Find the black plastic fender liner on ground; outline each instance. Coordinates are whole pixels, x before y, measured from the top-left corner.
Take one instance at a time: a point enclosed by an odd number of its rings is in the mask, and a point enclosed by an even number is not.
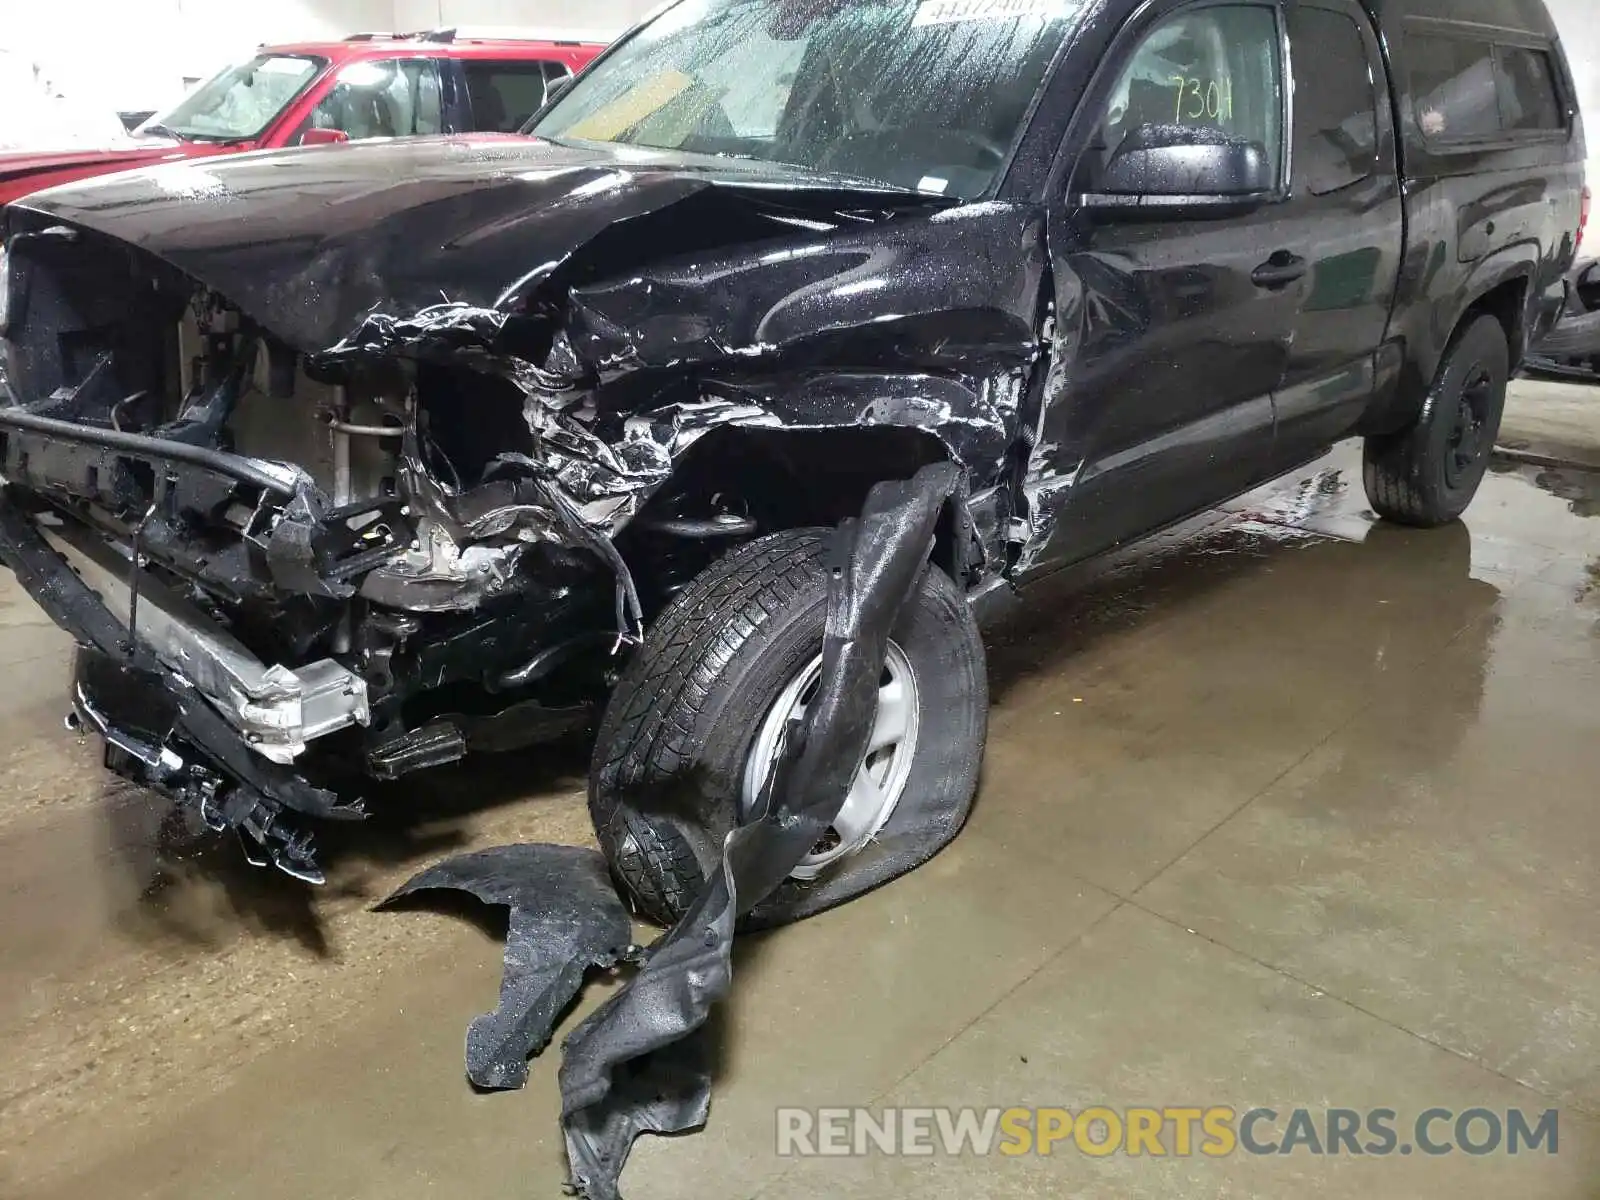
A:
[[[633,955],[630,916],[611,885],[605,860],[598,852],[584,848],[547,844],[523,844],[497,847],[452,858],[420,872],[378,904],[381,909],[415,893],[435,889],[461,890],[488,904],[506,905],[510,911],[498,1008],[471,1020],[466,1039],[466,1070],[471,1083],[483,1089],[519,1089],[527,1080],[527,1059],[547,1045],[554,1025],[581,987],[588,967],[608,968]]]
[[[709,1109],[710,1079],[699,1031],[732,982],[731,951],[736,921],[782,883],[838,815],[867,746],[890,631],[927,567],[938,515],[960,478],[953,463],[926,466],[910,481],[881,482],[870,491],[860,518],[841,523],[832,540],[821,680],[802,720],[791,724],[787,743],[765,790],[760,818],[728,834],[719,869],[683,918],[650,948],[638,975],[575,1029],[565,1042],[560,1078],[571,1185],[590,1200],[614,1199],[630,1145],[640,1131],[678,1132],[702,1125]]]

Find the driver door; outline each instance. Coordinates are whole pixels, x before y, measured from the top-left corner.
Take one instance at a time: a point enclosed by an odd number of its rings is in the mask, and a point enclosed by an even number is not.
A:
[[[1288,361],[1298,304],[1293,286],[1303,266],[1285,225],[1287,88],[1282,9],[1274,0],[1180,3],[1154,4],[1121,33],[1069,131],[1059,175],[1066,182],[1048,206],[1056,291],[1057,351],[1025,483],[1034,535],[1023,568],[1060,566],[1153,530],[1243,491],[1267,471],[1274,439],[1273,394]],[[1272,191],[1241,204],[1224,195],[1104,196],[1110,167],[1120,150],[1175,136],[1248,141],[1266,155]]]

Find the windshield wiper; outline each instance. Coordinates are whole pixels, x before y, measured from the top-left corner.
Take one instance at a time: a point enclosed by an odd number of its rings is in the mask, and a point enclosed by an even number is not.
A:
[[[147,124],[139,128],[138,132],[142,135],[165,137],[180,141],[188,140],[179,132],[164,124]]]

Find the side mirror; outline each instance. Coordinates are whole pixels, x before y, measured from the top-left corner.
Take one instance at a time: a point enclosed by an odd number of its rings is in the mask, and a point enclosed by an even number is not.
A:
[[[1181,207],[1234,207],[1264,200],[1277,186],[1276,171],[1264,146],[1213,129],[1178,125],[1143,125],[1127,134],[1104,169],[1093,194],[1083,197],[1085,205],[1098,208]]]
[[[309,128],[301,136],[298,143],[303,146],[326,145],[344,143],[350,140],[348,133],[342,130],[330,128]]]

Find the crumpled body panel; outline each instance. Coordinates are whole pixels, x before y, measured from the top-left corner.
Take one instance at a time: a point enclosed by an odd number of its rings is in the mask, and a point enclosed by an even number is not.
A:
[[[963,204],[769,164],[615,147],[574,147],[517,139],[412,142],[243,158],[109,180],[94,188],[38,199],[20,223],[61,220],[138,245],[196,279],[332,376],[390,359],[432,363],[505,379],[522,393],[532,452],[495,465],[495,475],[537,478],[561,492],[579,521],[604,537],[618,533],[700,436],[727,425],[802,430],[896,425],[927,432],[970,472],[974,489],[995,482],[1039,351],[1037,331],[1045,257],[1041,220],[1029,205]],[[567,538],[544,497],[540,538]],[[487,482],[483,475],[441,488],[465,492]]]
[[[149,563],[198,587],[264,664],[334,661],[367,699],[336,714],[369,775],[385,779],[457,759],[503,714],[544,736],[585,709],[567,693],[545,705],[530,686],[573,660],[602,682],[627,642],[689,580],[739,540],[777,529],[831,525],[858,511],[871,485],[940,461],[957,469],[934,548],[935,560],[969,590],[991,583],[1013,563],[1024,444],[1040,394],[1050,273],[1042,213],[1033,203],[955,201],[771,163],[523,138],[413,140],[261,155],[116,177],[31,198],[5,214],[11,256],[13,405],[0,410],[8,478],[28,508],[52,507],[119,543],[136,524]],[[243,435],[294,423],[308,428],[296,446],[334,445],[326,463]],[[484,691],[483,713],[444,694],[457,685]],[[366,488],[355,488],[353,437],[362,441]]]
[[[711,1008],[732,985],[732,943],[737,919],[781,885],[837,816],[865,751],[890,632],[918,583],[940,507],[958,483],[953,465],[925,467],[913,480],[881,484],[874,488],[859,519],[845,522],[833,537],[821,680],[803,718],[794,722],[764,795],[760,817],[728,835],[720,867],[685,916],[649,949],[641,973],[580,1024],[566,1040],[560,1078],[572,1186],[591,1200],[612,1200],[633,1138],[641,1131],[675,1132],[703,1125],[709,1105],[709,1080],[699,1068],[706,1058],[699,1041]]]
[[[421,892],[440,889],[465,891],[487,904],[507,906],[510,912],[499,1004],[494,1011],[472,1019],[466,1038],[467,1075],[473,1084],[484,1089],[514,1089],[526,1082],[528,1058],[544,1047],[558,1018],[580,989],[586,969],[610,967],[631,953],[631,919],[611,885],[603,856],[590,849],[548,844],[522,844],[497,847],[452,858],[422,871],[395,890],[379,907],[387,907]]]
[[[603,238],[627,243],[626,222],[666,210],[713,187],[743,190],[803,209],[936,207],[939,201],[769,164],[614,147],[563,147],[543,140],[478,136],[458,139],[414,139],[244,156],[113,176],[85,186],[28,197],[22,208],[117,238],[151,252],[237,304],[257,322],[306,354],[324,350],[350,335],[373,313],[406,318],[442,301],[500,309],[559,271],[576,250]],[[612,261],[622,270],[633,253],[624,252]]]
[[[630,924],[595,851],[551,844],[510,845],[459,856],[419,873],[383,902],[383,907],[425,890],[451,887],[511,909],[499,1008],[470,1023],[466,1054],[468,1077],[482,1088],[519,1087],[526,1081],[526,1058],[541,1051],[557,1018],[581,985],[586,970],[628,960],[642,963],[637,974],[576,1027],[563,1044],[562,1109],[572,1189],[590,1200],[615,1200],[632,1143],[641,1132],[676,1133],[700,1128],[709,1116],[712,1083],[705,1025],[713,1006],[726,997],[733,983],[732,946],[737,926],[784,882],[840,812],[866,749],[891,631],[919,585],[938,513],[959,484],[959,470],[949,463],[926,466],[912,480],[881,483],[872,489],[858,518],[846,519],[832,537],[820,683],[803,717],[792,721],[755,818],[728,834],[718,868],[682,919],[644,951],[628,944]],[[902,856],[894,875],[913,869],[926,855]],[[926,851],[934,852],[956,831],[952,828]]]

